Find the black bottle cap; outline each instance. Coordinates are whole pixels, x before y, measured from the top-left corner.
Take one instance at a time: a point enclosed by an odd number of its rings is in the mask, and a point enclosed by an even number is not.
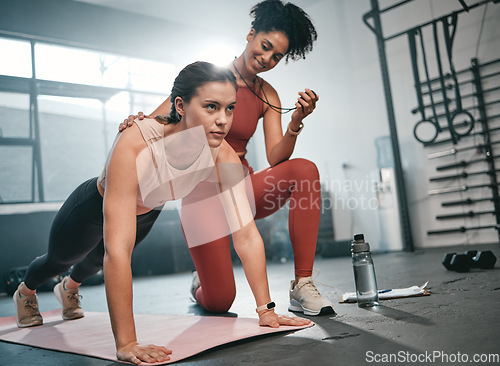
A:
[[[364,234],[355,234],[354,236],[354,240],[357,241],[364,241]]]
[[[354,239],[351,244],[351,252],[354,253],[366,252],[370,251],[370,248],[369,243],[364,242],[364,235],[362,234],[354,234]]]

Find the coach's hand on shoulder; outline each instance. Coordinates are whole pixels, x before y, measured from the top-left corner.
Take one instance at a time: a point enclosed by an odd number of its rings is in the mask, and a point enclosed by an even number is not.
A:
[[[144,118],[148,118],[150,116],[143,115],[145,114],[141,111],[139,111],[137,115],[129,115],[128,119],[124,119],[123,123],[120,123],[119,128],[119,132],[121,132],[124,130],[128,127],[132,126],[134,120],[136,119],[143,120]]]

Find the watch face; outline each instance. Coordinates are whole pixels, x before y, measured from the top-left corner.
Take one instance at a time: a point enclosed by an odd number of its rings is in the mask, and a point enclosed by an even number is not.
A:
[[[273,302],[271,302],[267,304],[267,308],[270,309],[274,308],[275,307],[275,303]]]

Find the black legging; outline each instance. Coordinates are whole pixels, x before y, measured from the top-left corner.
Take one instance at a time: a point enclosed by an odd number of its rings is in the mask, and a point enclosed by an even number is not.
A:
[[[50,231],[48,252],[37,258],[30,264],[25,277],[25,283],[28,288],[34,290],[52,278],[68,270],[73,266],[70,277],[75,281],[81,283],[99,271],[103,265],[104,250],[103,233],[103,200],[97,188],[97,178],[92,178],[75,189],[65,202],[55,217]],[[145,238],[161,211],[160,207],[137,217],[136,245]]]

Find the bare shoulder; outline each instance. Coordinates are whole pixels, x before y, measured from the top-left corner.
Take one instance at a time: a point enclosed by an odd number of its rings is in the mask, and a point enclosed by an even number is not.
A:
[[[223,140],[223,141],[219,149],[217,157],[217,162],[220,163],[241,163],[241,162],[238,156],[232,147],[228,144],[226,140]]]
[[[264,79],[260,77],[257,78],[259,78],[262,89],[266,96],[271,96],[279,99],[277,91],[275,90],[273,86]]]
[[[147,147],[147,145],[137,125],[135,123],[123,131],[119,137],[114,147],[114,151],[121,151],[126,150],[131,153],[138,154],[142,150]]]
[[[141,151],[147,146],[138,127],[134,124],[122,132],[118,134],[105,166],[106,174],[105,202],[116,202],[121,197],[136,197],[138,184],[136,170],[136,161]],[[108,208],[112,206],[106,205]]]
[[[260,93],[264,95],[266,100],[271,104],[277,107],[281,107],[281,104],[279,96],[273,86],[263,79],[259,78],[262,89]],[[275,108],[270,108],[267,104],[264,107],[264,122],[267,122],[266,118],[269,114],[274,115],[279,115],[275,112]]]

